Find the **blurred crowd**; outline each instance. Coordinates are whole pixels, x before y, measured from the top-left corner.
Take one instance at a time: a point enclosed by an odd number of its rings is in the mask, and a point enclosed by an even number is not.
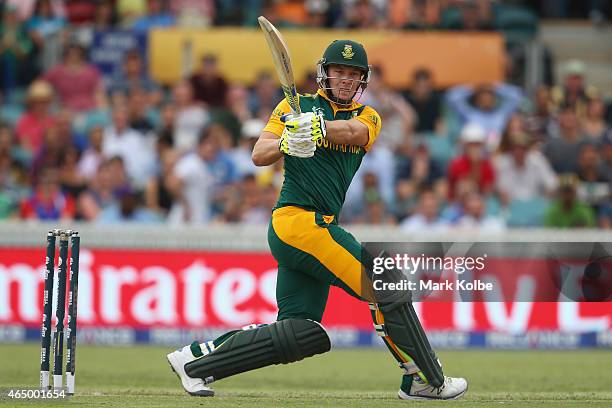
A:
[[[429,29],[453,29],[490,30],[504,28],[511,20],[516,21],[525,16],[522,10],[542,18],[590,18],[597,22],[605,22],[610,16],[612,6],[608,0],[50,0],[43,2],[36,0],[0,0],[2,7],[15,7],[17,17],[25,26],[25,30],[36,46],[40,46],[45,38],[56,33],[67,25],[98,29],[123,28],[145,31],[155,27],[177,26],[186,27],[227,26],[257,26],[257,17],[263,14],[276,25],[282,27],[368,28]]]
[[[0,129],[0,219],[16,218],[39,220],[73,219],[104,223],[167,223],[172,224],[237,223],[266,224],[282,183],[282,160],[273,166],[257,168],[251,163],[251,149],[282,94],[273,72],[261,72],[253,84],[232,83],[222,75],[216,55],[204,55],[190,76],[164,87],[148,76],[145,60],[137,49],[125,52],[121,74],[105,81],[97,67],[89,62],[87,49],[73,40],[75,31],[106,29],[117,26],[147,31],[150,27],[183,24],[247,24],[247,12],[264,13],[276,21],[344,27],[377,27],[382,20],[373,17],[389,13],[391,24],[399,28],[413,24],[415,15],[437,26],[436,17],[447,6],[460,6],[466,28],[489,29],[491,24],[484,13],[495,2],[467,1],[238,1],[138,1],[4,0],[0,32],[0,80],[1,84]],[[611,187],[612,179],[612,110],[599,92],[588,84],[583,63],[575,59],[564,67],[562,81],[555,86],[541,85],[532,95],[509,83],[484,84],[439,90],[430,70],[425,67],[410,73],[412,87],[400,91],[386,85],[384,72],[375,65],[371,81],[360,102],[373,106],[382,116],[384,130],[366,157],[347,194],[342,223],[396,224],[409,231],[436,231],[457,227],[496,231],[513,227],[610,227],[612,223]],[[314,71],[299,86],[300,92],[316,92]],[[336,5],[343,11],[330,20]]]

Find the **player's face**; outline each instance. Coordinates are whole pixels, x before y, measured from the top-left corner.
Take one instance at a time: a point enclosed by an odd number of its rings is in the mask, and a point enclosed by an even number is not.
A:
[[[327,70],[329,85],[333,96],[341,100],[350,100],[359,88],[362,76],[362,72],[358,68],[340,65],[330,65]]]

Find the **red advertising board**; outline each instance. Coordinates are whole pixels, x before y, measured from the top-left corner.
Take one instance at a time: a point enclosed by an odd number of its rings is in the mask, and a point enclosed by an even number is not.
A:
[[[80,326],[149,328],[154,327],[187,328],[218,327],[239,327],[251,323],[270,322],[276,317],[275,296],[276,263],[270,254],[262,253],[207,252],[201,251],[121,249],[82,249],[80,260],[78,317]],[[474,331],[492,330],[518,333],[534,330],[558,330],[570,332],[589,332],[609,330],[612,320],[612,303],[534,302],[438,302],[420,302],[416,307],[426,329]],[[44,250],[31,248],[1,248],[0,253],[0,324],[39,326],[41,319],[41,302],[44,268]],[[371,329],[368,306],[333,287],[323,322],[328,327],[363,329]]]

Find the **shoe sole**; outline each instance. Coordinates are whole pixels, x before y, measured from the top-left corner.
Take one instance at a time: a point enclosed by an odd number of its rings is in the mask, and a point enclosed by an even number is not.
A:
[[[460,393],[454,396],[446,398],[424,397],[426,396],[415,396],[408,394],[405,393],[400,390],[400,392],[398,392],[398,398],[401,400],[437,400],[441,401],[452,400],[458,399],[465,395],[468,389],[468,386]],[[401,393],[405,395],[402,397]]]
[[[186,393],[192,396],[203,397],[213,397],[215,394],[214,390],[204,390],[196,392],[190,392],[186,390],[185,391]],[[170,367],[181,383],[182,385],[182,380],[179,374],[178,374],[168,356],[166,359]]]

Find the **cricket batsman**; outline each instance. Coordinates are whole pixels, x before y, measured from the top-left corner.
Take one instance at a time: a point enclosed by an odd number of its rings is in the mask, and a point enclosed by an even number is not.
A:
[[[381,131],[381,118],[375,110],[356,102],[369,83],[370,73],[366,51],[361,44],[348,40],[336,40],[330,44],[317,64],[318,93],[311,95],[299,95],[301,114],[292,114],[286,99],[277,105],[254,147],[252,158],[256,166],[267,166],[284,157],[284,182],[269,225],[268,241],[272,254],[278,263],[276,294],[278,309],[277,321],[271,324],[253,325],[229,332],[211,341],[201,343],[195,342],[167,355],[168,361],[188,393],[197,396],[212,396],[215,392],[208,386],[214,381],[269,365],[293,362],[331,350],[330,338],[320,323],[327,301],[330,285],[338,286],[353,296],[369,303],[375,329],[404,372],[398,394],[400,399],[439,400],[459,398],[467,391],[466,379],[445,377],[441,365],[429,343],[412,305],[410,293],[375,295],[367,275],[368,266],[360,244],[353,236],[338,225],[338,217],[351,181],[363,158]]]

